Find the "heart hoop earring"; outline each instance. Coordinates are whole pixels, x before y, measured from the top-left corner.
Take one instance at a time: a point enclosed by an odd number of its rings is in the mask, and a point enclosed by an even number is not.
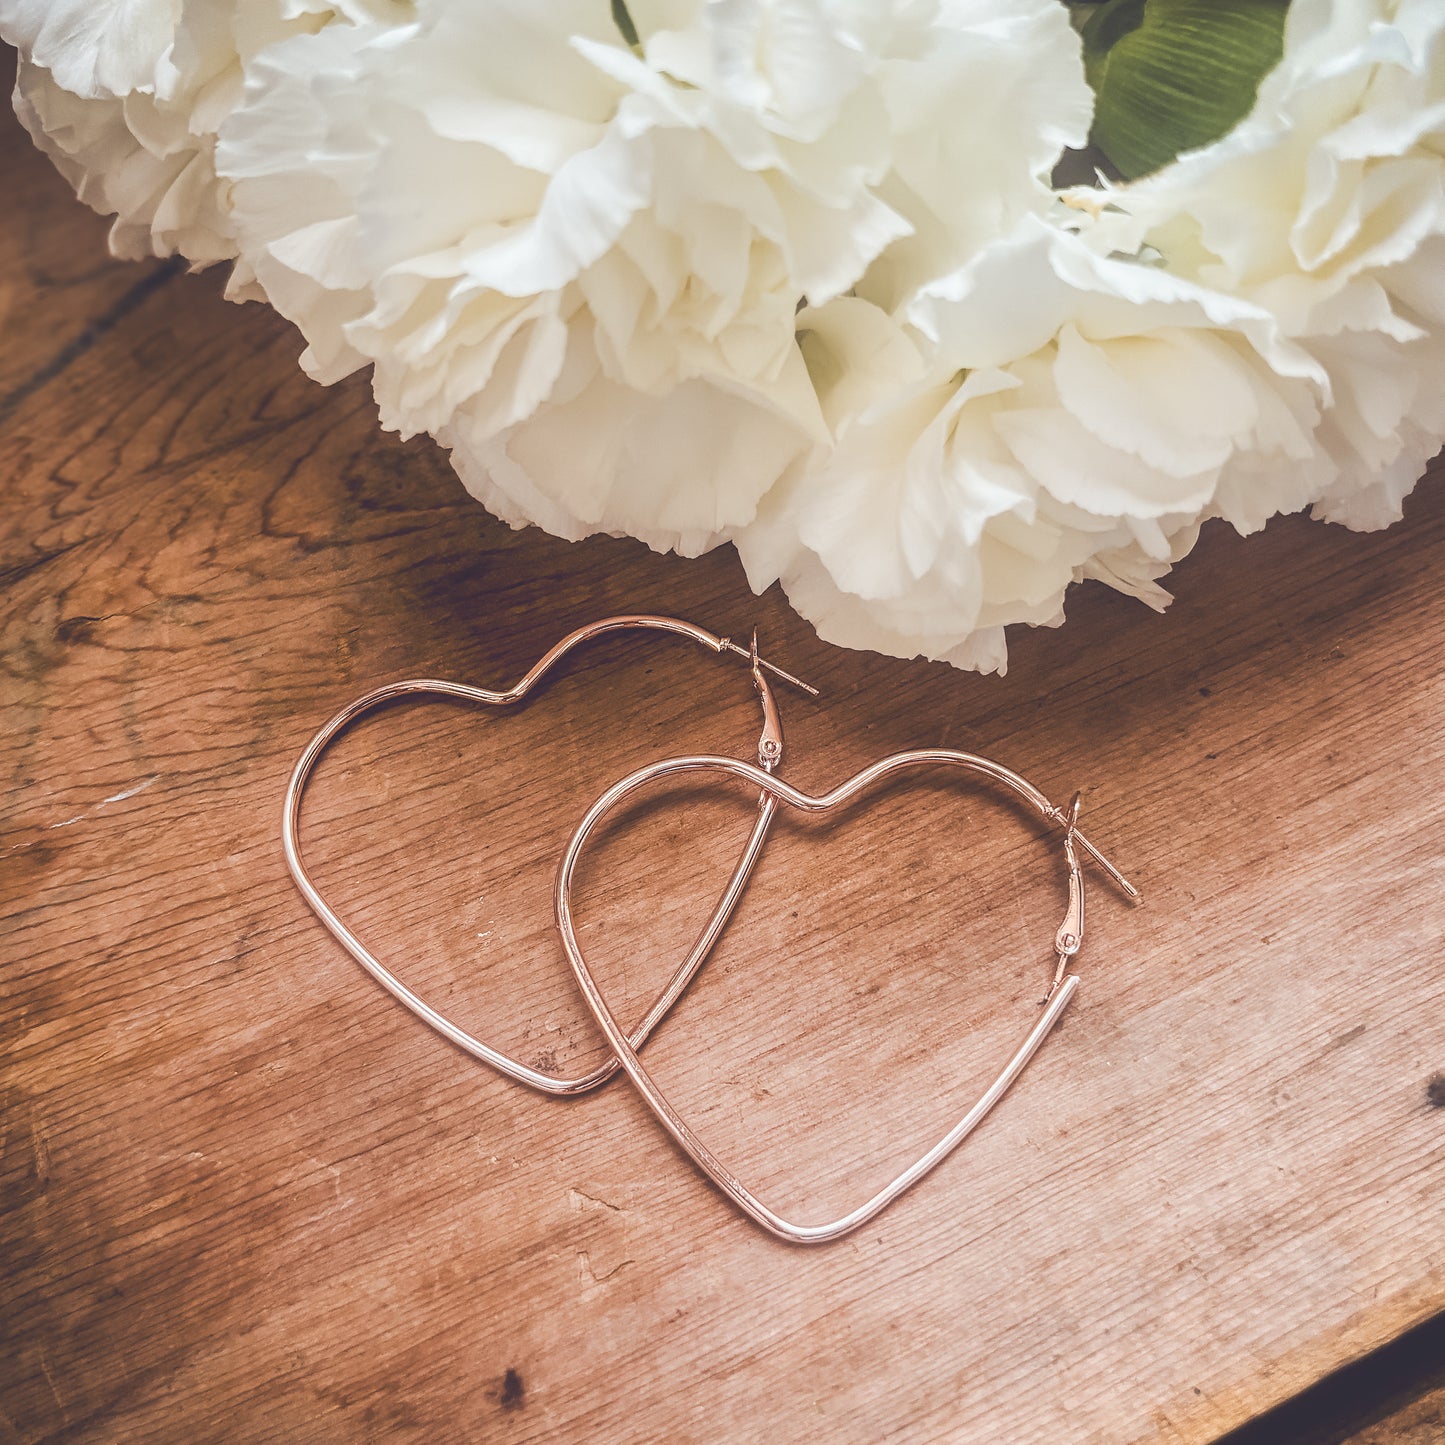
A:
[[[569,634],[551,648],[513,688],[499,692],[436,679],[407,679],[383,685],[354,700],[323,725],[308,743],[293,769],[282,808],[283,851],[293,880],[317,918],[363,968],[408,1009],[457,1046],[511,1078],[547,1094],[572,1097],[602,1085],[619,1069],[616,1056],[579,1078],[558,1078],[533,1068],[476,1038],[423,1000],[382,963],[326,902],[302,861],[298,832],[301,802],[309,776],[325,749],[360,717],[395,699],[425,696],[457,699],[495,707],[509,706],[523,700],[563,657],[580,645],[613,631],[640,629],[685,637],[720,655],[734,655],[749,659],[755,681],[767,670],[816,697],[817,690],[756,655],[756,636],[751,650],[684,620],[652,615],[625,615],[600,619]],[[776,811],[776,798],[760,792],[757,817],[718,902],[689,952],[629,1039],[629,1046],[638,1050],[675,1002],[706,959],[731,916],[757,860]],[[782,756],[782,733],[770,692],[763,688],[765,728],[759,747],[759,762],[766,777]]]
[[[1067,969],[1083,944],[1084,890],[1079,851],[1088,855],[1134,901],[1140,894],[1077,828],[1080,794],[1064,809],[1056,808],[1041,792],[1016,773],[988,759],[956,750],[927,749],[891,754],[819,797],[807,794],[745,762],[725,757],[693,756],[660,761],[637,770],[607,790],[583,818],[568,845],[557,875],[555,899],[557,922],[568,958],[590,1009],[625,1070],[662,1125],[700,1169],[750,1218],[780,1239],[811,1245],[837,1239],[866,1223],[939,1164],[976,1128],[1028,1064],[1067,1006],[1080,980]],[[807,813],[824,813],[851,802],[883,779],[908,770],[943,766],[971,771],[1003,784],[1048,823],[1063,829],[1063,850],[1068,873],[1068,903],[1065,917],[1054,938],[1058,966],[1043,1011],[1022,1044],[979,1100],[948,1133],[908,1168],[856,1209],[829,1223],[802,1226],[786,1220],[763,1203],[702,1142],[656,1084],[622,1030],[591,972],[576,935],[571,902],[573,875],[584,844],[600,820],[632,793],[661,778],[688,772],[718,772],[744,779],[774,800]],[[754,685],[765,698],[771,692],[760,669],[754,668]]]

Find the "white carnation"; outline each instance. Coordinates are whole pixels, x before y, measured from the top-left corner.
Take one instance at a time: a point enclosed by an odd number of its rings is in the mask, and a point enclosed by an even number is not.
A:
[[[1430,0],[1293,0],[1283,63],[1266,81],[1253,114],[1230,136],[1135,184],[1069,198],[1083,210],[1066,223],[1030,218],[971,263],[925,287],[897,321],[850,299],[799,318],[838,446],[821,467],[795,469],[736,540],[755,588],[780,578],[792,601],[831,641],[985,668],[1003,668],[1005,625],[1061,621],[1067,584],[1092,576],[1159,606],[1169,599],[1157,582],[1192,546],[1202,521],[1217,515],[1250,532],[1275,514],[1314,505],[1316,515],[1362,527],[1388,524],[1445,435],[1445,161],[1445,8]]]
[[[1161,248],[1172,270],[1268,308],[1282,328],[1316,359],[1326,377],[1311,500],[1317,517],[1372,529],[1399,519],[1400,504],[1445,436],[1445,392],[1439,385],[1445,353],[1445,7],[1437,0],[1293,0],[1283,63],[1264,81],[1254,112],[1227,138],[1113,198],[1140,225],[1144,243]]]
[[[0,0],[0,36],[20,50],[14,101],[16,113],[84,202],[102,214],[112,214],[111,251],[124,258],[181,254],[198,267],[236,256],[223,189],[212,166],[216,129],[241,97],[246,64],[264,47],[288,35],[311,30],[339,18],[356,19],[394,8],[384,0],[111,0]]]
[[[800,318],[805,343],[839,439],[826,464],[790,475],[736,540],[755,588],[780,578],[790,598],[830,641],[992,670],[1004,666],[1003,627],[1061,621],[1064,590],[1074,580],[1094,576],[1157,605],[1166,598],[1154,582],[1193,541],[1200,516],[1248,472],[1308,461],[1321,371],[1281,335],[1268,312],[1170,275],[1158,266],[1103,255],[1095,239],[1036,218],[915,298],[902,323],[857,298],[845,298]]]
[[[0,35],[19,50],[27,63],[50,72],[56,86],[81,99],[116,98],[153,86],[157,62],[169,49],[181,20],[183,0],[6,0],[0,8]]]
[[[686,0],[630,6],[643,42],[634,55],[597,0],[454,0],[422,6],[415,25],[333,28],[271,47],[254,62],[246,103],[223,123],[218,166],[231,181],[236,233],[270,300],[307,335],[306,367],[328,381],[369,361],[385,425],[439,435],[469,486],[501,516],[575,538],[600,529],[695,553],[746,523],[777,476],[831,441],[793,331],[799,304],[823,305],[864,279],[904,300],[940,266],[963,260],[1009,219],[1046,202],[1041,173],[1086,127],[1090,105],[1073,36],[1057,0],[1015,0],[1000,19],[991,0],[951,0],[935,5],[868,0]]]

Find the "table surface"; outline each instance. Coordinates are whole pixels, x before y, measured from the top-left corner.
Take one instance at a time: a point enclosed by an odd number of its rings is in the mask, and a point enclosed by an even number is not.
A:
[[[437,448],[380,434],[363,378],[322,390],[298,372],[298,337],[265,309],[224,304],[218,276],[108,261],[103,230],[8,124],[0,151],[0,434],[4,761],[0,1095],[0,1439],[1210,1441],[1445,1307],[1444,677],[1445,489],[1427,481],[1396,529],[1369,537],[1290,518],[1247,540],[1210,524],[1163,618],[1092,585],[1073,595],[1067,627],[1018,635],[1002,680],[822,645],[775,592],[754,599],[730,550],[686,562],[616,539],[574,545],[500,526],[464,495]],[[285,873],[277,825],[287,772],[313,728],[360,691],[407,674],[506,686],[570,627],[620,610],[671,613],[738,636],[758,624],[766,651],[823,689],[819,702],[781,692],[791,781],[819,791],[888,751],[958,746],[999,758],[1061,800],[1082,787],[1086,828],[1137,876],[1145,902],[1131,909],[1092,873],[1079,997],[1019,1083],[962,1150],[876,1221],[831,1247],[789,1248],[742,1219],[672,1147],[625,1079],[570,1103],[529,1093],[467,1057],[402,1010],[320,929]],[[953,1123],[1037,1016],[1064,899],[1057,847],[986,789],[930,774],[823,824],[782,817],[717,953],[646,1052],[655,1073],[719,1154],[793,1216],[816,1220],[857,1203]],[[416,989],[501,1046],[555,1070],[603,1059],[551,926],[557,855],[590,799],[640,762],[696,750],[750,756],[759,725],[745,667],[674,640],[631,636],[601,642],[508,716],[439,703],[394,708],[359,726],[322,764],[302,822],[305,847],[327,895]],[[580,880],[581,937],[620,1013],[638,1015],[710,908],[753,817],[746,789],[668,785],[604,833]]]

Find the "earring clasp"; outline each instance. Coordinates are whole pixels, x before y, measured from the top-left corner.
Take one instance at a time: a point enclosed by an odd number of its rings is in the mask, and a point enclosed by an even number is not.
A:
[[[773,693],[762,670],[766,664],[760,659],[757,649],[757,629],[753,630],[749,654],[755,691],[759,698],[763,713],[763,727],[758,746],[759,765],[770,774],[781,760],[783,751],[783,735],[781,719]]]

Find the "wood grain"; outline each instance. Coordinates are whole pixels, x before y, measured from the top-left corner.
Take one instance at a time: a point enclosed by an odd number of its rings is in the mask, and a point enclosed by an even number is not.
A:
[[[1393,531],[1364,537],[1290,518],[1245,542],[1212,523],[1162,619],[1098,588],[1080,590],[1065,629],[1018,636],[1003,680],[842,652],[820,643],[775,594],[753,599],[729,551],[688,563],[605,538],[574,546],[501,527],[465,496],[434,447],[381,436],[362,380],[322,391],[297,372],[297,337],[266,311],[222,304],[218,277],[101,263],[104,224],[78,207],[10,124],[0,166],[13,205],[0,223],[6,347],[0,349],[4,736],[0,1439],[1207,1442],[1445,1306],[1445,1108],[1429,1081],[1445,1069],[1445,760],[1442,756],[1445,494],[1432,478]],[[965,1149],[886,1215],[840,1245],[805,1253],[763,1237],[688,1170],[623,1081],[575,1104],[529,1096],[446,1046],[375,988],[315,924],[284,874],[278,802],[293,757],[322,718],[372,683],[409,673],[508,683],[568,627],[618,609],[668,611],[735,634],[759,623],[768,651],[825,690],[821,703],[785,696],[789,777],[816,790],[900,746],[961,745],[996,756],[1060,797],[1083,785],[1089,830],[1139,877],[1146,903],[1131,910],[1095,883],[1079,1001],[1010,1097]],[[1063,896],[1053,853],[1010,809],[978,790],[936,782],[895,790],[826,829],[784,821],[719,952],[649,1051],[658,1076],[719,1152],[782,1206],[813,1218],[861,1197],[951,1122],[1035,1016]],[[621,639],[573,661],[537,701],[505,719],[445,706],[390,711],[350,736],[320,771],[304,834],[324,885],[407,978],[506,1046],[561,1067],[600,1056],[549,926],[554,859],[586,802],[639,761],[692,749],[750,754],[758,723],[743,670],[677,643]],[[660,796],[603,839],[586,872],[583,936],[610,988],[639,1008],[705,914],[749,823],[747,795],[691,786]]]

